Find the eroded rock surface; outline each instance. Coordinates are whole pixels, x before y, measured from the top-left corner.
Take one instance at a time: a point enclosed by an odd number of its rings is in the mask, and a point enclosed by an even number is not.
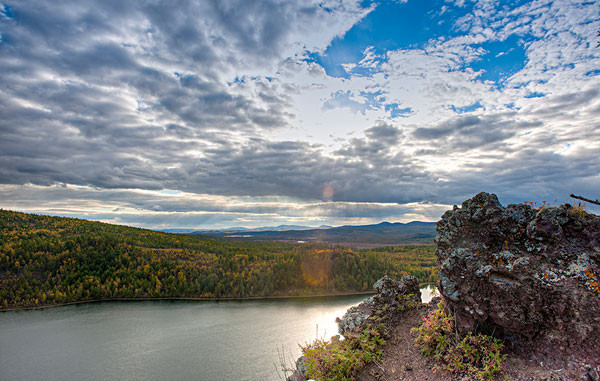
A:
[[[377,293],[360,304],[349,309],[347,311],[341,319],[336,319],[340,335],[346,335],[352,332],[360,332],[369,321],[369,317],[376,315],[383,317],[392,317],[392,314],[386,313],[405,308],[408,303],[421,304],[421,293],[419,288],[419,284],[416,278],[411,276],[405,276],[399,281],[394,280],[385,276],[376,282],[373,286]]]
[[[502,207],[495,194],[481,193],[444,214],[437,225],[437,255],[440,267],[439,289],[449,308],[455,313],[458,330],[464,332],[480,329],[530,341],[541,339],[561,347],[600,348],[600,218],[567,204],[538,210],[528,205],[515,204]]]

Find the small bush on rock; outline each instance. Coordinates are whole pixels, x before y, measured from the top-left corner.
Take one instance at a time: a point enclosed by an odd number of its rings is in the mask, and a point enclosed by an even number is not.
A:
[[[306,379],[341,381],[346,380],[354,380],[356,372],[369,363],[382,361],[384,356],[382,348],[389,336],[390,330],[395,320],[402,317],[405,312],[416,308],[421,305],[419,286],[417,279],[413,277],[404,277],[399,282],[385,276],[374,284],[377,294],[369,298],[357,306],[351,307],[341,319],[337,319],[339,330],[344,339],[340,340],[339,336],[335,337],[330,341],[317,340],[301,348],[303,352],[301,376]]]
[[[484,380],[493,379],[494,376],[502,371],[502,363],[507,356],[500,353],[504,345],[496,338],[480,334],[474,335],[470,332],[463,338],[456,333],[454,325],[454,318],[446,313],[443,303],[438,303],[438,309],[432,312],[428,318],[423,318],[424,322],[419,328],[414,328],[413,332],[418,333],[415,341],[424,355],[432,357],[437,362],[436,369],[443,369],[459,374],[463,374],[478,380]]]
[[[333,380],[338,381],[353,380],[352,374],[368,363],[375,361],[380,361],[383,357],[383,352],[380,348],[385,342],[384,334],[385,330],[383,324],[376,325],[368,324],[366,328],[358,334],[347,337],[346,340],[337,340],[327,341],[318,339],[302,348],[302,352],[306,359],[305,364],[307,376],[313,379],[320,380]]]

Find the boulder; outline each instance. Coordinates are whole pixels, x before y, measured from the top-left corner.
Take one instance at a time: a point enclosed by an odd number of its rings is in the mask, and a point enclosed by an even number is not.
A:
[[[361,331],[369,321],[369,318],[376,315],[383,318],[392,316],[391,312],[403,310],[409,305],[420,305],[421,301],[421,295],[418,282],[416,278],[411,276],[405,276],[399,281],[393,280],[386,275],[377,281],[373,286],[377,293],[360,304],[347,310],[343,317],[336,319],[340,334],[346,336],[351,333],[357,333]]]
[[[524,204],[501,205],[495,194],[481,193],[445,213],[437,224],[436,253],[439,264],[439,290],[446,302],[447,308],[455,314],[457,328],[462,333],[476,330],[522,339],[528,343],[541,338],[559,346],[597,348],[600,343],[600,218],[567,204],[556,207],[535,208]]]
[[[286,381],[303,381],[308,379],[307,375],[306,374],[306,368],[305,364],[306,360],[307,360],[305,356],[302,356],[297,359],[294,372],[288,377],[287,377]]]

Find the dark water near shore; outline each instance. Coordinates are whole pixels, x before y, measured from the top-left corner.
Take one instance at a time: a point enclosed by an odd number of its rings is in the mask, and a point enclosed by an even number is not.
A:
[[[281,368],[279,359],[282,354],[289,366],[300,353],[298,346],[319,337],[329,337],[338,333],[334,317],[342,316],[346,309],[366,299],[363,295],[346,297],[209,302],[172,301],[121,302],[102,302],[36,310],[0,313],[0,380],[280,380],[277,370]]]

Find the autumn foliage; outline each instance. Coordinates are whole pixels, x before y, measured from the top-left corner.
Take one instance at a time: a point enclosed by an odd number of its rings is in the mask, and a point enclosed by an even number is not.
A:
[[[0,210],[0,309],[39,306],[99,299],[182,297],[207,298],[237,298],[300,295],[333,294],[370,290],[373,283],[385,274],[396,277],[408,274],[414,275],[422,282],[436,281],[437,274],[433,245],[392,247],[358,251],[321,244],[294,244],[279,242],[248,242],[173,234],[77,219],[36,215]]]

